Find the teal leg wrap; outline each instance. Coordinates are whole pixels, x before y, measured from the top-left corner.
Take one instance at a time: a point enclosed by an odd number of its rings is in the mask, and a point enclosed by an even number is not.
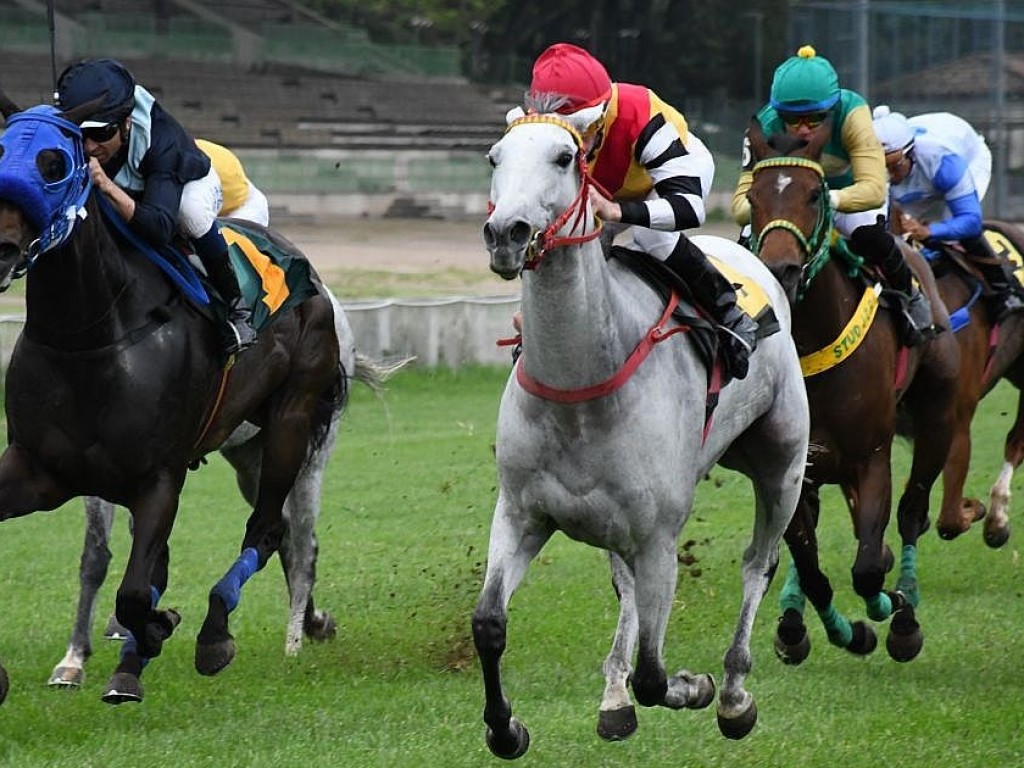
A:
[[[780,598],[782,613],[789,609],[795,610],[802,615],[804,610],[805,602],[805,597],[800,586],[798,574],[795,565],[795,563],[791,562],[787,571],[786,579],[781,591]]]
[[[912,607],[916,608],[920,601],[920,597],[916,569],[916,547],[912,545],[904,545],[902,549],[900,567],[900,576],[896,585],[897,590],[903,593]]]
[[[892,604],[888,595],[883,592],[865,600],[867,611],[869,618],[875,621],[881,621],[888,618],[892,612]]]
[[[818,612],[820,618],[826,630],[830,643],[842,648],[848,647],[852,640],[852,626],[848,619],[838,612],[832,603],[826,610]]]

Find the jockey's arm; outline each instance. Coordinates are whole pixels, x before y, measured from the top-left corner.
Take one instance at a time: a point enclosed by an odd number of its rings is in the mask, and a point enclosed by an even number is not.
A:
[[[976,193],[972,193],[953,199],[947,199],[946,204],[951,214],[948,218],[929,223],[930,238],[940,240],[959,240],[976,237],[982,234],[983,225],[982,207]]]
[[[848,156],[854,181],[851,185],[835,190],[833,205],[838,212],[848,213],[867,211],[882,206],[886,199],[887,177],[884,152],[875,133],[869,108],[865,104],[852,109],[841,127],[842,142]]]
[[[110,202],[119,216],[126,222],[131,222],[134,216],[136,208],[135,200],[119,187],[108,177],[98,159],[92,157],[89,161],[89,170],[92,183]]]

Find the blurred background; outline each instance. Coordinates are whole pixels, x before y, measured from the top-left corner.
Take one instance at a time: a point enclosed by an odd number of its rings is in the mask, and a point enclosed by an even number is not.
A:
[[[521,100],[534,56],[552,41],[571,41],[588,48],[604,61],[614,79],[647,84],[678,106],[717,155],[716,209],[725,204],[737,177],[742,133],[752,112],[767,98],[773,68],[807,41],[837,67],[843,85],[861,91],[873,105],[884,102],[905,113],[951,110],[971,121],[991,143],[996,164],[987,203],[989,215],[1024,219],[1024,1],[975,0],[969,9],[953,0],[790,2],[786,0],[733,0],[729,4],[675,0],[255,0],[0,0],[0,86],[22,105],[50,101],[53,85],[52,51],[58,73],[69,61],[88,56],[117,56],[194,133],[237,149],[257,184],[271,195],[279,216],[318,215],[476,217],[486,206],[488,169],[480,157],[501,132],[505,110]]]

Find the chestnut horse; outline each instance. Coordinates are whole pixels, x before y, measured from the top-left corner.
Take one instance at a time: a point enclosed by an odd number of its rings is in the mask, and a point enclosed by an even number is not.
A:
[[[951,450],[943,471],[943,493],[941,511],[936,523],[937,532],[943,539],[952,539],[967,531],[973,523],[984,518],[983,539],[990,547],[997,548],[1005,544],[1010,534],[1009,509],[1012,475],[1024,458],[1024,400],[1019,396],[1016,419],[1005,440],[1003,468],[991,489],[989,509],[977,498],[963,498],[963,491],[970,464],[971,450],[971,422],[980,400],[993,389],[1000,379],[1005,379],[1024,392],[1024,313],[1011,313],[996,325],[983,294],[984,284],[981,276],[959,248],[943,244],[939,249],[925,249],[923,253],[931,265],[941,297],[951,316],[952,328],[959,343],[961,360],[958,381],[955,430]],[[984,236],[999,258],[1009,258],[1018,269],[1024,255],[1024,230],[1010,222],[991,220],[984,223]],[[900,217],[895,209],[890,216],[892,230],[900,235]]]
[[[914,350],[902,347],[890,313],[880,302],[880,290],[842,240],[836,240],[821,156],[832,130],[828,122],[806,140],[780,133],[767,139],[755,118],[748,131],[755,164],[749,196],[752,212],[753,250],[781,282],[794,308],[793,333],[802,362],[811,412],[810,452],[801,502],[785,537],[794,562],[782,592],[783,615],[778,626],[776,649],[783,662],[800,663],[810,650],[802,613],[806,594],[825,625],[830,642],[857,654],[868,654],[877,646],[873,629],[864,622],[851,623],[833,605],[833,589],[819,565],[816,533],[822,484],[840,486],[851,514],[857,549],[852,571],[853,590],[864,600],[869,618],[877,622],[891,617],[887,646],[891,657],[904,662],[917,656],[924,641],[914,610],[920,598],[916,573],[916,543],[928,526],[929,493],[946,460],[953,433],[958,352],[955,336],[945,331]],[[898,506],[898,525],[902,543],[899,577],[892,592],[885,589],[886,576],[895,557],[884,539],[892,501],[891,452],[899,415],[915,438],[911,474]],[[936,325],[948,328],[949,321],[928,267],[918,254],[904,246],[909,262],[933,306]]]

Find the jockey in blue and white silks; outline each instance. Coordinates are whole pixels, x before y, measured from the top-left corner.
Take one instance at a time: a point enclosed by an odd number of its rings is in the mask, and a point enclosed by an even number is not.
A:
[[[912,240],[933,247],[942,241],[959,242],[985,277],[993,292],[992,310],[997,320],[1011,311],[1024,309],[1024,303],[1018,295],[1019,285],[1012,274],[1012,267],[992,250],[983,236],[983,200],[991,178],[992,157],[984,138],[965,120],[950,113],[930,113],[908,118],[883,104],[874,109],[873,126],[884,150],[890,183],[888,199],[899,207],[902,217],[899,229]]]

